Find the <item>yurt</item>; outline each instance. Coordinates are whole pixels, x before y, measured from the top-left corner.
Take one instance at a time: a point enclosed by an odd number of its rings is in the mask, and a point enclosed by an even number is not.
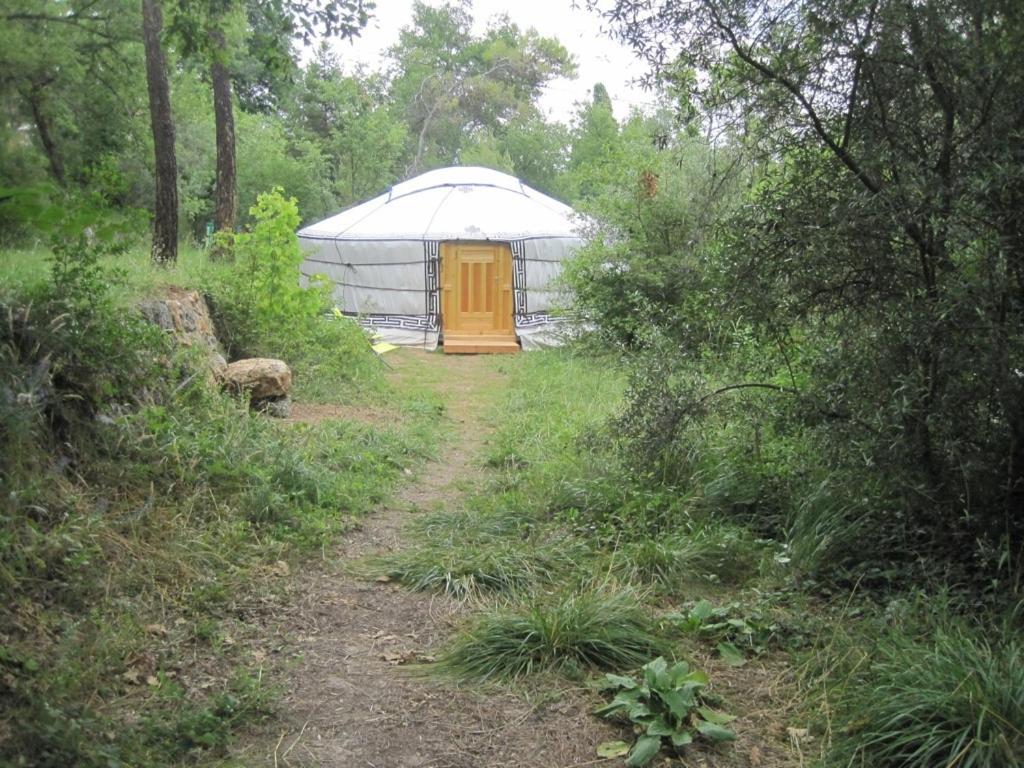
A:
[[[341,311],[357,318],[386,342],[435,349],[440,342],[448,353],[498,353],[532,349],[559,343],[558,318],[550,313],[560,301],[555,283],[565,261],[581,244],[572,208],[531,188],[510,175],[480,167],[450,167],[427,172],[393,186],[388,192],[305,228],[298,233],[304,251],[303,276],[324,275],[334,284],[334,301]]]

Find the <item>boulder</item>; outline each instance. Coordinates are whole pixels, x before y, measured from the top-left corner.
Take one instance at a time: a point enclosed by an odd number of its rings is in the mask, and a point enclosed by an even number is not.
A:
[[[252,358],[232,362],[225,367],[222,374],[222,379],[226,388],[238,394],[248,393],[251,403],[272,399],[284,398],[291,392],[292,374],[286,363],[280,360],[263,358]]]
[[[174,287],[164,289],[164,296],[148,298],[138,305],[140,312],[145,319],[173,336],[176,342],[182,346],[203,349],[215,381],[221,381],[226,363],[222,348],[216,336],[213,319],[207,301],[197,292]]]

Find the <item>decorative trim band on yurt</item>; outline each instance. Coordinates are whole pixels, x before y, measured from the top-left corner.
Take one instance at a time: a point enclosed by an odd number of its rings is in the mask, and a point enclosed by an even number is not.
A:
[[[558,318],[555,317],[546,312],[539,313],[516,315],[516,329],[527,328],[533,328],[546,325],[550,325],[558,322]]]
[[[425,313],[431,328],[437,331],[440,312],[440,241],[432,240],[425,240],[423,244],[425,281]]]
[[[525,245],[524,240],[513,240],[510,245],[513,261],[513,282],[514,304],[514,314],[517,319],[517,326],[519,317],[525,315],[527,311],[526,272]]]
[[[412,315],[358,315],[346,312],[345,315],[359,320],[361,324],[368,328],[375,329],[398,329],[414,331],[437,331],[439,327],[436,317],[432,318],[428,316]]]

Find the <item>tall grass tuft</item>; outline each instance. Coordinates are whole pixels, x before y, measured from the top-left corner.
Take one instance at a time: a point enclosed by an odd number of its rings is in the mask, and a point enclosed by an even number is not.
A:
[[[879,644],[866,679],[848,683],[840,696],[834,742],[825,763],[836,766],[871,766],[875,768],[932,768],[936,766],[963,768],[1001,768],[1024,765],[1024,643],[1016,632],[988,636],[977,629],[951,623],[937,629],[930,640],[921,640],[896,630]]]
[[[538,585],[551,583],[571,565],[566,556],[550,546],[535,547],[517,540],[492,537],[479,537],[471,540],[458,542],[435,540],[398,553],[368,559],[357,569],[369,576],[386,576],[415,590],[445,593],[457,599],[492,593],[517,593]]]
[[[634,668],[663,651],[663,644],[655,632],[651,620],[632,591],[598,588],[553,595],[535,594],[520,605],[495,609],[480,616],[467,627],[438,659],[436,668],[459,679],[488,680],[512,680],[543,672],[578,673],[586,668],[619,670]]]
[[[611,557],[611,571],[630,583],[673,590],[689,582],[708,581],[734,585],[743,583],[757,574],[762,549],[744,529],[732,526],[705,526],[686,533],[664,535],[624,542]]]

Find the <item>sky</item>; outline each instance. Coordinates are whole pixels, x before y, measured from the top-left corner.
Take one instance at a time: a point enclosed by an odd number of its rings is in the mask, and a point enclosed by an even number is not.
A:
[[[645,109],[651,105],[652,96],[630,81],[640,78],[646,71],[644,66],[629,49],[607,37],[602,31],[602,19],[595,13],[574,5],[583,5],[582,0],[473,0],[471,13],[474,19],[474,32],[482,32],[494,16],[505,13],[523,29],[533,27],[544,36],[555,37],[576,57],[578,74],[575,80],[560,79],[553,82],[540,101],[539,107],[553,119],[569,122],[577,102],[589,100],[592,86],[599,81],[608,89],[617,118],[624,119],[633,107]],[[372,68],[378,68],[384,51],[397,41],[399,30],[411,23],[412,0],[376,0],[376,7],[368,26],[354,42],[334,42],[343,61],[364,63]],[[429,6],[443,6],[442,0],[425,0]]]

